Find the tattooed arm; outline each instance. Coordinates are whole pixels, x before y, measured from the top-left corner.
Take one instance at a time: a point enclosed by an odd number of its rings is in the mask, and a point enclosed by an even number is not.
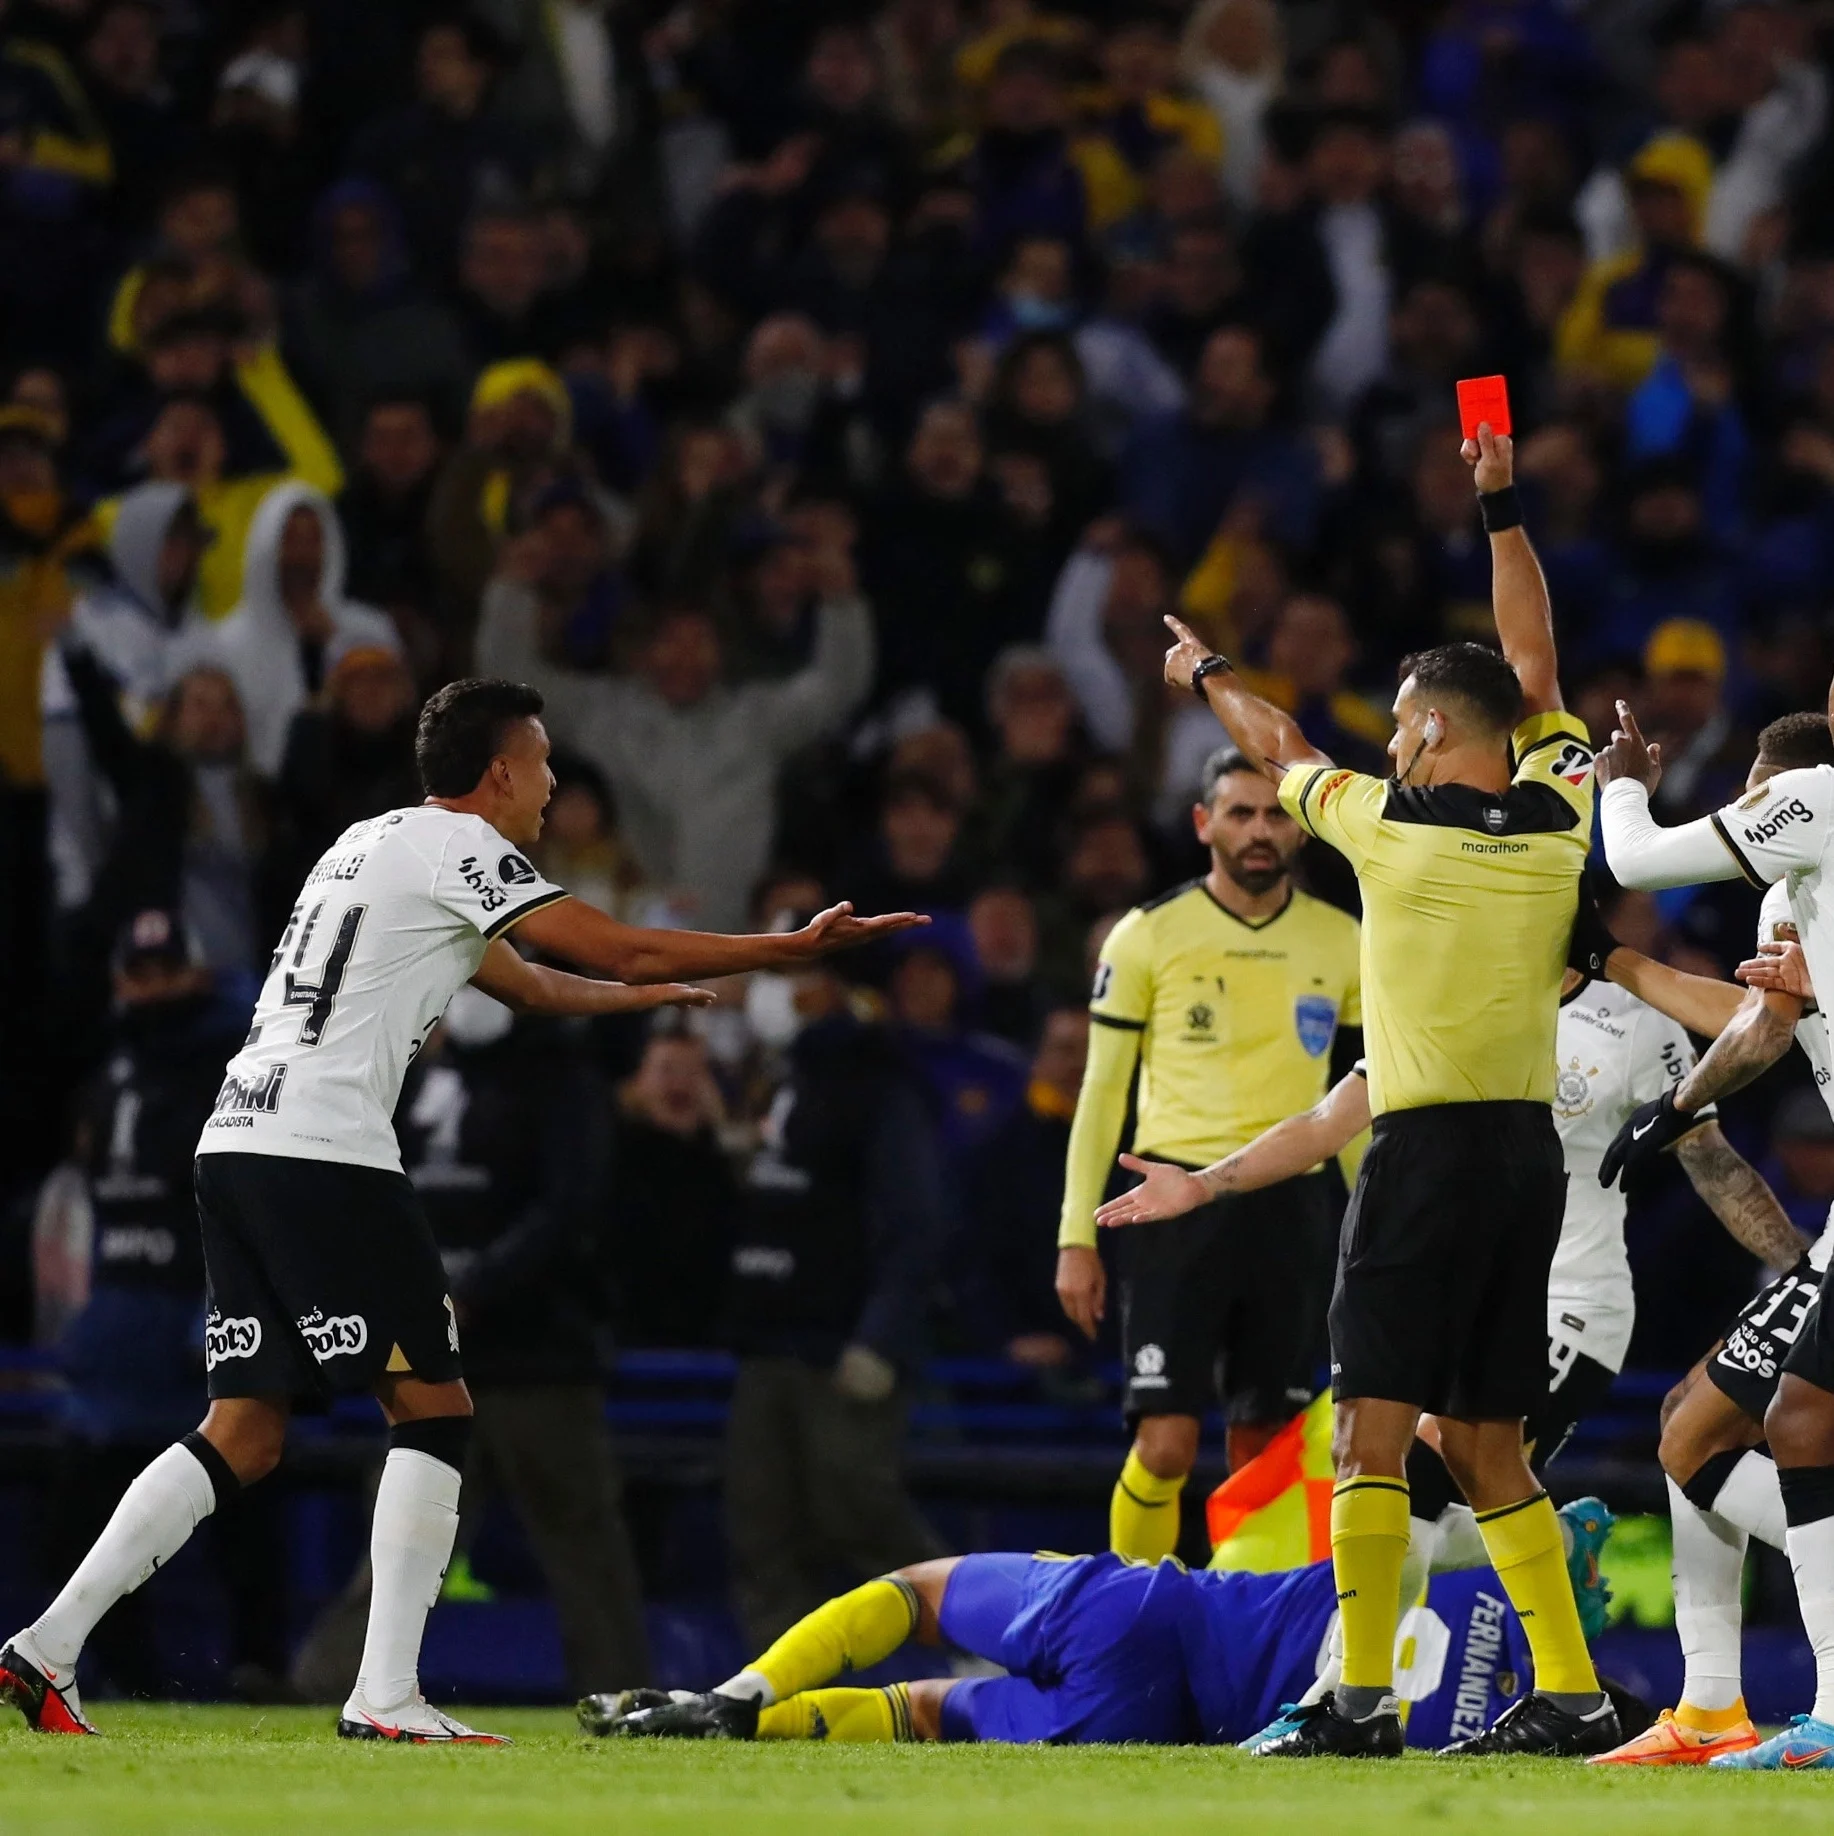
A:
[[[1683,1138],[1674,1150],[1696,1191],[1735,1240],[1771,1269],[1791,1266],[1808,1246],[1808,1239],[1796,1230],[1765,1181],[1725,1138],[1717,1123],[1707,1122]]]
[[[1684,1077],[1674,1092],[1673,1107],[1684,1115],[1699,1111],[1726,1094],[1746,1086],[1787,1053],[1803,1004],[1793,996],[1754,990],[1690,1073]]]

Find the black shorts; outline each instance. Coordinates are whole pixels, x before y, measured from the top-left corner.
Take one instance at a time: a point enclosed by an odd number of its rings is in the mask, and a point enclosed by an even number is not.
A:
[[[1524,1440],[1529,1450],[1529,1463],[1537,1479],[1543,1477],[1547,1465],[1560,1453],[1579,1424],[1603,1404],[1615,1383],[1617,1373],[1563,1341],[1547,1340],[1547,1393],[1541,1405],[1524,1419]],[[1436,1519],[1445,1507],[1462,1499],[1437,1451],[1418,1439],[1411,1448],[1406,1468],[1412,1516]]]
[[[1802,1343],[1811,1319],[1818,1316],[1822,1277],[1804,1254],[1793,1268],[1764,1287],[1739,1313],[1721,1345],[1706,1366],[1706,1376],[1746,1417],[1761,1424],[1790,1358]]]
[[[456,1321],[437,1247],[411,1182],[400,1172],[329,1162],[252,1154],[210,1153],[195,1159],[194,1174],[206,1270],[206,1358],[208,1394],[213,1398],[367,1391],[388,1371],[432,1382],[452,1381],[462,1375]]]
[[[1232,1423],[1282,1423],[1310,1403],[1325,1347],[1324,1322],[1337,1236],[1328,1174],[1298,1177],[1254,1193],[1221,1197],[1181,1217],[1131,1228],[1120,1233],[1121,1336],[1127,1379],[1125,1409],[1130,1427],[1142,1416],[1203,1415],[1220,1396]]]
[[[1498,1101],[1401,1110],[1378,1116],[1346,1217],[1330,1321],[1333,1384],[1339,1399],[1388,1399],[1464,1420],[1506,1420],[1536,1414],[1546,1399],[1548,1383],[1546,1314],[1549,1272],[1562,1225],[1567,1176],[1549,1108],[1530,1102]]]
[[[1819,1303],[1821,1290],[1817,1288],[1816,1302],[1811,1303],[1803,1325],[1784,1359],[1783,1372],[1834,1393],[1834,1316]]]

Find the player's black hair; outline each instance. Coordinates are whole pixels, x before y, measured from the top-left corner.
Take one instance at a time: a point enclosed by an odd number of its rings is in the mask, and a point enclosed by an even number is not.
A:
[[[436,797],[462,797],[475,790],[501,748],[506,729],[515,722],[539,716],[545,703],[541,694],[531,686],[497,679],[463,679],[446,684],[430,696],[420,712],[415,743],[416,764],[426,793]]]
[[[1239,773],[1258,775],[1257,769],[1239,748],[1231,745],[1219,748],[1212,752],[1206,760],[1201,773],[1201,801],[1207,805],[1213,801],[1217,786],[1223,777]]]
[[[1421,693],[1430,700],[1457,699],[1494,731],[1505,735],[1513,730],[1521,718],[1522,688],[1514,669],[1496,648],[1473,642],[1455,642],[1414,653],[1403,659],[1398,676],[1402,682],[1412,675]]]
[[[1810,768],[1821,765],[1834,765],[1834,735],[1826,715],[1819,712],[1798,712],[1782,716],[1765,727],[1758,736],[1757,757],[1778,770]]]

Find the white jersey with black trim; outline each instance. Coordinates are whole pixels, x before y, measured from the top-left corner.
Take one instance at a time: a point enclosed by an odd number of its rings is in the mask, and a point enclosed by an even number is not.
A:
[[[489,941],[532,911],[567,896],[482,818],[426,804],[353,824],[310,872],[270,963],[246,1043],[232,1060],[197,1151],[253,1153],[399,1170],[401,1163],[392,1117],[408,1067],[457,990],[476,973]]]
[[[1549,1279],[1548,1316],[1550,1339],[1567,1343],[1610,1370],[1622,1369],[1636,1315],[1624,1231],[1627,1200],[1621,1189],[1601,1187],[1597,1171],[1606,1148],[1635,1109],[1681,1079],[1695,1064],[1695,1054],[1684,1028],[1615,984],[1590,979],[1562,1000],[1556,1039],[1556,1089],[1552,1112],[1569,1178],[1561,1233]]]
[[[1825,1014],[1820,1010],[1819,999],[1816,1007],[1802,1015],[1795,1030],[1795,1040],[1811,1064],[1817,1089],[1830,1110],[1834,1114],[1834,1059]],[[1759,911],[1758,943],[1777,941],[1783,924],[1795,925],[1799,939],[1804,934],[1794,912],[1787,881],[1780,880],[1767,889]],[[1834,1211],[1810,1252],[1811,1266],[1825,1273],[1834,1252]]]

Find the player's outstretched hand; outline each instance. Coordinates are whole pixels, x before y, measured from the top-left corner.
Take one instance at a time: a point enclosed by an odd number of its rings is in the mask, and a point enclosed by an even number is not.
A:
[[[1179,1216],[1208,1201],[1210,1193],[1198,1177],[1181,1168],[1123,1153],[1118,1162],[1124,1169],[1144,1175],[1142,1183],[1100,1207],[1095,1216],[1099,1226],[1112,1228],[1163,1220]]]
[[[1618,1184],[1621,1174],[1627,1189],[1629,1178],[1652,1162],[1656,1155],[1674,1146],[1681,1138],[1702,1126],[1701,1117],[1675,1109],[1673,1086],[1657,1098],[1640,1106],[1628,1117],[1602,1156],[1598,1177],[1601,1185],[1608,1188]]]
[[[1630,778],[1642,783],[1646,791],[1653,794],[1660,780],[1662,766],[1660,745],[1647,743],[1627,703],[1620,699],[1615,703],[1620,724],[1613,734],[1611,743],[1596,755],[1595,774],[1601,786],[1620,778]]]
[[[1793,995],[1806,1001],[1816,1000],[1814,988],[1800,944],[1792,939],[1760,943],[1757,956],[1740,964],[1736,972],[1737,979],[1751,987]]]
[[[1464,439],[1460,454],[1474,469],[1474,483],[1478,492],[1485,494],[1505,489],[1513,483],[1513,440],[1510,436],[1493,434],[1489,421],[1479,423],[1475,439]]]
[[[864,918],[855,916],[851,902],[843,901],[818,914],[795,935],[803,947],[803,953],[812,957],[865,944],[877,938],[909,928],[929,925],[929,916],[908,912],[885,914]]]
[[[670,983],[644,986],[631,991],[649,998],[642,1004],[649,1007],[677,1006],[682,1007],[703,1007],[712,1005],[717,997],[712,990],[689,984]]]
[[[1188,691],[1192,685],[1193,673],[1197,665],[1215,653],[1187,625],[1174,616],[1166,614],[1163,621],[1176,640],[1164,658],[1164,679],[1168,684]]]

